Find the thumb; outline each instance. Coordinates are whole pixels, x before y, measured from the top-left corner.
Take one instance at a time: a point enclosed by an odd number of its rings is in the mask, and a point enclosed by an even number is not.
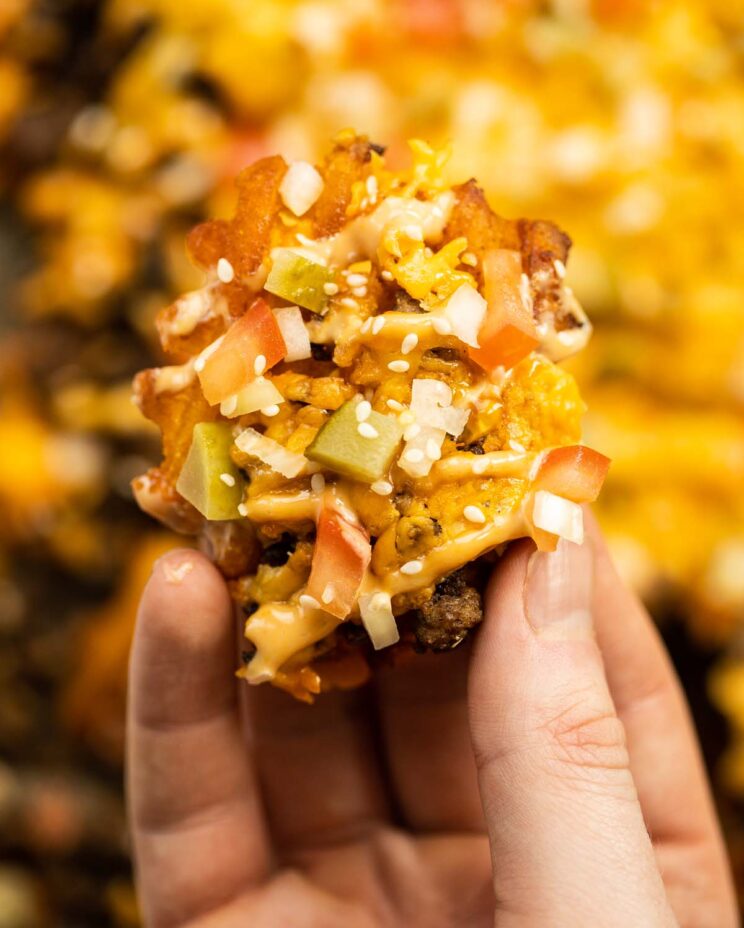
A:
[[[616,715],[592,628],[592,548],[561,542],[556,553],[531,553],[531,544],[516,545],[495,573],[486,597],[486,617],[477,641],[470,672],[469,693],[471,731],[493,861],[498,926],[540,925],[615,928],[674,925],[631,775],[622,725]]]

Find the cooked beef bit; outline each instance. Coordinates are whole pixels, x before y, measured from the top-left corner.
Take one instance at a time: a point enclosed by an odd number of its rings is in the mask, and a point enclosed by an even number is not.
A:
[[[379,155],[382,156],[386,153],[386,146],[375,143],[370,141],[369,144],[370,149]]]
[[[422,647],[437,651],[452,649],[464,641],[470,629],[480,623],[483,617],[481,592],[472,584],[477,581],[478,569],[473,565],[467,565],[444,578],[436,587],[432,599],[415,611],[415,631],[416,639]]]
[[[401,289],[396,291],[393,301],[392,311],[411,313],[420,313],[424,312],[419,302],[412,297],[405,291]]]
[[[476,455],[481,455],[485,454],[483,445],[484,439],[482,436],[478,440],[463,447],[462,451],[463,450]]]
[[[265,548],[260,561],[272,567],[278,567],[285,564],[296,547],[297,543],[297,538],[285,532],[278,541]]]
[[[333,357],[333,353],[334,349],[333,345],[327,344],[311,343],[312,358],[317,361],[331,361]]]

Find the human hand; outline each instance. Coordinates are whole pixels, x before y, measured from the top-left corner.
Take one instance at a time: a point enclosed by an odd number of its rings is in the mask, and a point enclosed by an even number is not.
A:
[[[173,552],[158,562],[142,601],[132,656],[129,717],[128,787],[140,900],[147,928],[335,928],[487,926],[502,928],[662,928],[733,928],[738,922],[728,869],[695,738],[677,681],[647,613],[615,573],[595,526],[586,545],[529,560],[531,545],[516,544],[495,573],[486,598],[486,617],[473,650],[428,656],[380,673],[372,690],[324,695],[310,708],[266,686],[251,691],[233,676],[238,637],[225,584],[206,559],[192,551]]]

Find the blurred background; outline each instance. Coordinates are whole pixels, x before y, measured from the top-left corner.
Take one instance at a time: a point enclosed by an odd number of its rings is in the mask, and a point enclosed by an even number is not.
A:
[[[158,456],[158,440],[128,399],[131,374],[158,359],[152,316],[160,305],[197,282],[184,254],[184,233],[197,219],[229,210],[235,172],[265,152],[312,160],[336,130],[353,125],[401,159],[408,136],[453,143],[452,176],[478,176],[499,213],[555,219],[575,238],[568,279],[597,325],[591,348],[571,363],[588,399],[587,442],[614,458],[599,513],[622,571],[648,603],[668,643],[693,707],[740,886],[744,892],[744,29],[743,0],[86,0],[0,0],[0,928],[137,927],[122,802],[122,741],[127,655],[137,599],[154,559],[175,542],[135,509],[128,481]]]

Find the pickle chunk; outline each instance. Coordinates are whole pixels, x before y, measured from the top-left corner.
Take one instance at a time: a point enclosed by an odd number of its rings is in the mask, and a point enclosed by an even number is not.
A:
[[[372,483],[387,475],[402,437],[402,430],[396,419],[371,410],[367,407],[359,417],[361,404],[355,399],[345,404],[328,419],[306,451],[306,457],[341,474],[363,482]]]
[[[276,249],[273,253],[273,264],[265,285],[267,291],[316,313],[321,313],[327,305],[328,298],[323,285],[332,281],[333,275],[326,267],[303,256],[289,249]]]
[[[177,491],[207,519],[214,522],[239,518],[238,507],[242,499],[244,481],[239,470],[230,457],[230,448],[233,442],[231,425],[223,422],[199,423],[194,426],[191,445],[176,484]]]

